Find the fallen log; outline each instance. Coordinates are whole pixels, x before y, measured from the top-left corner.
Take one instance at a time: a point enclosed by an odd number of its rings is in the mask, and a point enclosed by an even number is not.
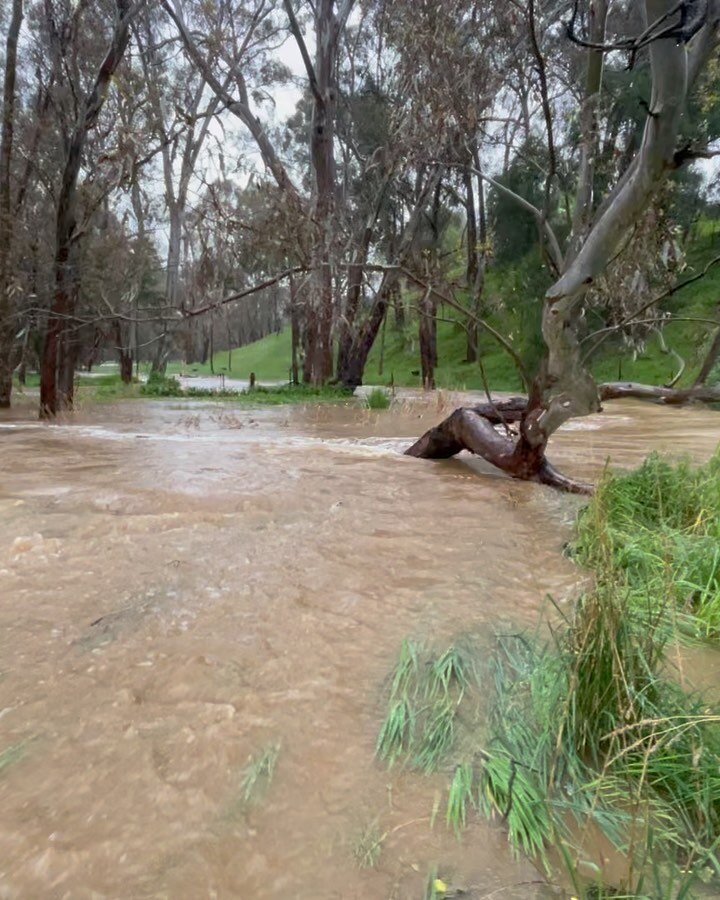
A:
[[[691,402],[720,402],[720,386],[708,387],[701,385],[683,389],[656,386],[630,382],[612,382],[598,385],[598,392],[601,400],[624,399],[637,399],[669,405],[681,405]]]

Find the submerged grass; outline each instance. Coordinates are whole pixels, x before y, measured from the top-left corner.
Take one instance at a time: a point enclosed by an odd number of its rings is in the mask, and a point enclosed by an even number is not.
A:
[[[27,751],[28,741],[25,740],[9,746],[0,752],[0,773],[10,766],[19,761],[24,757]]]
[[[375,868],[378,864],[384,842],[387,837],[387,832],[382,832],[376,820],[365,826],[360,832],[353,846],[353,855],[359,868]]]
[[[250,758],[242,772],[241,785],[241,796],[245,805],[249,805],[257,801],[272,782],[280,749],[279,743],[272,743],[267,746]]]
[[[468,725],[464,711],[478,692],[476,656],[451,649],[433,654],[405,641],[390,687],[389,708],[377,753],[392,763],[399,759],[430,772],[447,766],[451,774],[446,807],[447,826],[460,830],[474,810],[503,824],[511,845],[563,879],[579,898],[620,897],[676,898],[720,895],[720,711],[701,696],[687,693],[668,676],[663,654],[680,621],[684,632],[713,638],[719,631],[718,567],[720,558],[720,464],[717,458],[698,468],[684,462],[672,464],[653,455],[634,473],[606,478],[579,521],[574,557],[593,571],[594,583],[546,641],[521,635],[500,636],[483,672],[484,692],[490,695],[484,726]],[[603,841],[612,851],[599,852]]]
[[[377,756],[392,766],[400,757],[428,773],[436,771],[444,758],[457,744],[461,712],[467,715],[470,704],[462,705],[468,686],[476,682],[477,676],[474,660],[469,649],[452,646],[441,652],[434,652],[406,639],[401,646],[399,659],[391,678],[387,713],[381,726],[376,746]]]

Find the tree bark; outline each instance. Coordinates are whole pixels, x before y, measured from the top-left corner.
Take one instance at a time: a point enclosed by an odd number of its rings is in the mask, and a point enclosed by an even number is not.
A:
[[[314,179],[312,209],[315,237],[312,257],[313,271],[307,282],[308,294],[306,301],[306,357],[309,379],[314,384],[323,384],[332,375],[332,335],[334,315],[333,270],[333,245],[335,218],[336,173],[334,145],[337,87],[335,83],[339,35],[338,22],[335,13],[335,0],[318,0],[315,10],[316,59],[314,68],[310,67],[308,72],[314,99],[310,143],[310,153]],[[304,43],[294,18],[290,0],[285,0],[292,27],[302,51]]]
[[[0,407],[9,407],[11,402],[12,377],[16,359],[15,337],[16,327],[10,277],[13,228],[11,202],[11,170],[13,147],[15,115],[17,56],[18,40],[23,18],[23,0],[13,0],[12,14],[8,30],[6,45],[2,119],[2,133],[0,139]]]
[[[487,243],[487,224],[485,204],[485,193],[479,153],[477,146],[473,146],[473,160],[477,174],[478,212],[479,235],[480,247],[475,247],[475,257],[476,261],[474,282],[467,282],[471,292],[471,315],[467,324],[467,346],[466,361],[470,363],[477,362],[479,358],[478,329],[478,321],[482,316],[482,300],[484,291],[486,262],[485,250]],[[466,176],[472,189],[472,173],[468,172]]]

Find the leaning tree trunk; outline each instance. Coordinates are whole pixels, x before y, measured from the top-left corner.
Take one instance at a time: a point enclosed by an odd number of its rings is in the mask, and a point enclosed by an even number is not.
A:
[[[12,14],[6,42],[5,67],[2,119],[2,134],[0,140],[0,407],[9,407],[11,402],[12,376],[16,358],[15,335],[18,327],[14,317],[15,306],[11,294],[11,280],[10,275],[13,229],[11,205],[11,167],[15,118],[16,76],[18,40],[23,17],[23,0],[13,0]]]
[[[592,486],[567,478],[560,473],[545,459],[545,446],[527,442],[521,428],[520,435],[516,438],[500,434],[494,426],[502,423],[507,428],[511,422],[518,421],[525,413],[528,404],[525,398],[513,398],[493,404],[486,404],[473,408],[461,408],[456,410],[438,426],[430,430],[406,451],[406,455],[426,459],[448,459],[465,450],[481,456],[496,467],[518,479],[534,481],[574,493],[589,494]]]

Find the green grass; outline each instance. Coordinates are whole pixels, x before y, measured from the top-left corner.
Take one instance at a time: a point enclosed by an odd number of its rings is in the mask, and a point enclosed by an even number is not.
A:
[[[244,380],[249,380],[250,373],[254,372],[258,381],[289,381],[289,374],[291,366],[291,336],[289,327],[280,332],[233,350],[231,354],[227,351],[218,352],[213,357],[212,368],[209,361],[203,364],[197,363],[186,365],[177,361],[169,362],[167,369],[167,375],[190,374],[200,375],[223,374]]]
[[[162,376],[156,374],[149,377],[147,383],[140,387],[141,395],[151,397],[180,397],[192,399],[229,400],[240,404],[261,405],[271,405],[317,403],[340,403],[352,400],[352,393],[341,387],[330,385],[317,387],[310,385],[283,385],[268,387],[256,387],[242,391],[230,390],[216,390],[190,387],[183,389],[175,376],[169,375]]]
[[[702,466],[694,466],[688,461],[670,462],[653,453],[636,471],[603,479],[592,501],[580,518],[578,538],[573,550],[579,562],[596,570],[600,567],[612,571],[627,594],[629,601],[640,614],[647,609],[647,598],[652,598],[654,606],[663,605],[686,634],[715,641],[720,640],[720,454]]]
[[[388,409],[390,407],[392,400],[391,396],[384,388],[374,388],[365,396],[365,402],[368,408],[378,410]]]

